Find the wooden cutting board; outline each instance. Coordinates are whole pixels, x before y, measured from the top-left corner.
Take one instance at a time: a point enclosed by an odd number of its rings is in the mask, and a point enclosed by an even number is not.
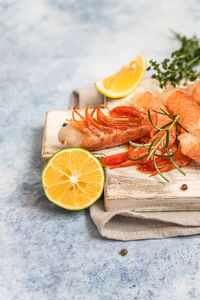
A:
[[[152,177],[137,171],[135,166],[110,170],[110,169],[105,168],[106,180],[104,192],[104,196],[105,210],[110,211],[118,209],[131,209],[135,211],[177,211],[200,210],[200,165],[192,161],[184,170],[187,176],[182,176],[176,169],[165,174],[170,181],[170,183],[163,182],[159,175]],[[71,111],[51,111],[46,113],[46,119],[44,131],[42,150],[42,161],[44,163],[56,152],[66,147],[58,143],[57,136],[59,129],[65,121],[65,119],[71,117]],[[92,152],[99,158],[116,153],[123,152],[126,146],[120,146],[112,148]],[[185,182],[188,186],[188,189],[184,192],[181,187]]]

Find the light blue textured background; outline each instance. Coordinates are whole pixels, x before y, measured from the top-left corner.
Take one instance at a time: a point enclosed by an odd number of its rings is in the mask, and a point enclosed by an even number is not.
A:
[[[111,74],[142,51],[150,58],[160,59],[165,57],[179,45],[172,38],[168,29],[172,28],[183,33],[200,35],[200,2],[196,0],[183,1],[139,0],[111,1],[101,0],[31,0],[0,0],[0,121],[1,127],[0,138],[1,180],[0,221],[0,300],[87,299],[93,300],[100,299],[158,299],[167,300],[180,299],[184,300],[200,299],[200,236],[179,238],[125,242],[102,239],[89,217],[87,210],[80,212],[68,212],[51,204],[44,196],[40,180],[41,168],[40,157],[42,134],[46,110],[62,110],[68,107],[70,93],[73,88],[90,85],[95,81]],[[125,247],[129,252],[126,257],[121,257],[118,252]]]

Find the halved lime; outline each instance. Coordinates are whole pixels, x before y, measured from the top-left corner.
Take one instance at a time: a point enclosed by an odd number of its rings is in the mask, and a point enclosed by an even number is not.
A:
[[[80,210],[90,206],[99,199],[103,192],[105,180],[104,171],[99,160],[87,150],[80,148],[68,148],[60,151],[53,155],[53,157],[49,160],[42,173],[42,183],[44,191],[48,199],[57,205],[70,210]]]

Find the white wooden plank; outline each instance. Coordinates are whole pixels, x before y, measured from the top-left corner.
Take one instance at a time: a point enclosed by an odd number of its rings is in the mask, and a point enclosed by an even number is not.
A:
[[[105,209],[109,211],[117,209],[131,209],[137,211],[159,211],[182,210],[200,210],[200,165],[192,161],[184,170],[188,176],[182,176],[176,169],[165,174],[170,181],[170,183],[165,183],[159,175],[150,177],[146,174],[137,171],[135,166],[125,168],[113,169],[105,169],[106,175],[106,181],[104,194],[105,204]],[[65,119],[71,117],[71,111],[52,111],[47,113],[46,124],[44,133],[42,155],[43,161],[48,159],[56,152],[65,147],[58,142],[57,137],[59,129],[65,121]],[[93,152],[98,158],[106,155],[108,155],[125,151],[125,146],[116,147]],[[180,188],[185,182],[188,186],[188,190],[184,191]]]

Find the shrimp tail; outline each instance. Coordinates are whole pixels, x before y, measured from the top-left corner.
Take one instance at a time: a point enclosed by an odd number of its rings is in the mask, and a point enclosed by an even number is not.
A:
[[[167,172],[171,170],[176,168],[175,166],[169,158],[165,158],[161,157],[156,159],[156,164],[158,168],[159,166],[159,171],[162,173]],[[183,167],[187,165],[191,162],[191,158],[190,158],[182,153],[180,149],[178,148],[175,153],[173,160],[178,167]],[[158,173],[154,165],[149,161],[147,164],[138,164],[138,170],[143,172],[145,173],[149,173],[151,177],[157,174],[159,174]]]
[[[142,164],[146,164],[147,162],[145,158],[146,158],[147,154],[145,150],[147,150],[142,148],[136,151],[135,147],[134,147],[130,145],[128,151],[112,155],[105,157],[101,160],[101,162],[104,167],[108,167],[112,169],[114,168],[125,167],[135,165],[137,165],[139,161]],[[143,156],[143,159],[139,159],[142,158]]]
[[[119,153],[108,156],[101,159],[101,163],[103,167],[107,167],[111,169],[117,168],[130,166],[136,164],[133,161],[129,160],[127,156],[127,152],[121,152],[123,153]]]

